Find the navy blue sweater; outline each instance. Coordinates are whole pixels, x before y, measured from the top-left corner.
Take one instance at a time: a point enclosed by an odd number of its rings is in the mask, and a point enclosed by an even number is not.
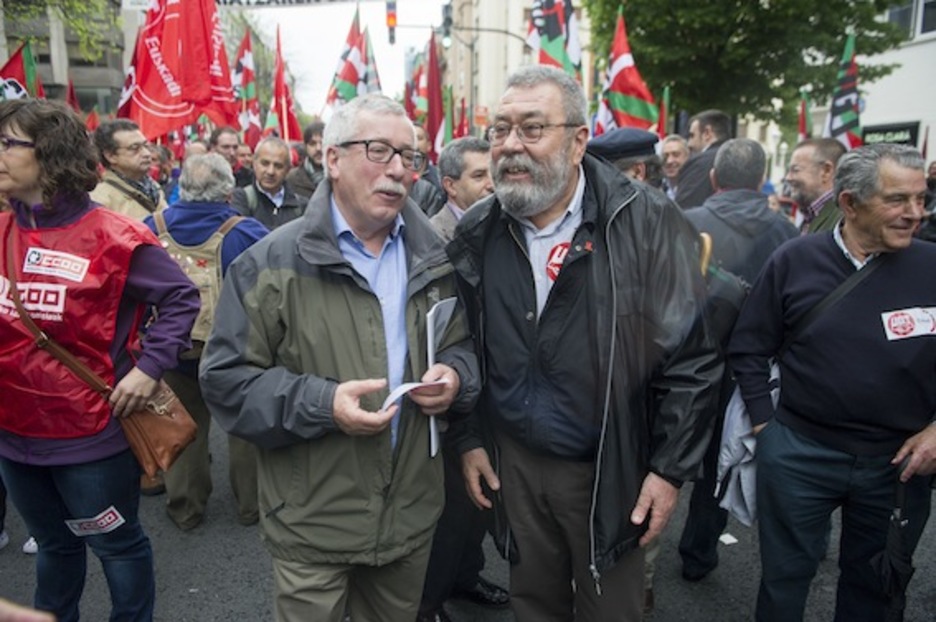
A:
[[[743,307],[729,345],[729,359],[754,425],[776,418],[793,429],[828,446],[857,455],[879,455],[895,452],[907,438],[927,426],[936,414],[936,333],[889,341],[882,314],[906,309],[936,307],[936,246],[915,240],[909,248],[873,259],[885,262],[844,298],[817,317],[781,359],[781,399],[776,412],[771,404],[767,383],[769,358],[778,351],[787,334],[807,312],[856,270],[833,240],[831,232],[794,239],[772,255]],[[936,318],[929,325],[936,330]]]

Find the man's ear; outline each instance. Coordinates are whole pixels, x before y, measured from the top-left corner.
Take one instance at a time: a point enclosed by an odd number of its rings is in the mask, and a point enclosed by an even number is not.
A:
[[[335,177],[334,171],[332,169],[336,166],[338,157],[337,147],[333,146],[325,147],[325,156],[323,162],[329,178],[332,179]]]
[[[455,187],[455,180],[447,176],[441,177],[441,182],[444,190],[446,194],[447,199],[454,201],[457,195],[457,190]]]
[[[713,167],[709,172],[709,178],[711,186],[713,190],[718,191],[720,188],[718,184],[716,173]]]
[[[837,196],[837,204],[846,217],[853,217],[856,213],[858,208],[858,204],[854,195],[851,191],[844,190]]]

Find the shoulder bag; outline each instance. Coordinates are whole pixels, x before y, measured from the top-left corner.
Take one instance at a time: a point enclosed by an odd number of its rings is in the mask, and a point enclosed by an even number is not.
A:
[[[195,440],[197,426],[185,407],[168,385],[160,379],[156,392],[148,399],[144,408],[125,417],[118,418],[131,449],[146,474],[152,477],[160,470],[167,471],[185,447]],[[12,221],[6,237],[6,264],[11,296],[21,320],[34,337],[36,346],[61,362],[106,400],[113,390],[102,378],[39,328],[28,314],[23,306],[18,292],[13,251],[13,228]]]

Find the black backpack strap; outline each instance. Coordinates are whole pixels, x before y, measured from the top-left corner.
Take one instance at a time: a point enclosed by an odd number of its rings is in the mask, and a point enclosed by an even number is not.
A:
[[[839,301],[879,267],[887,258],[887,254],[881,254],[862,268],[857,270],[811,309],[797,324],[789,334],[777,354],[778,359],[782,356],[811,323],[824,311]]]

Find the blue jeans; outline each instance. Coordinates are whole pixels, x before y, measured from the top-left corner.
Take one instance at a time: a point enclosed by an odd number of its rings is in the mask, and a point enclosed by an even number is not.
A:
[[[79,620],[78,608],[86,577],[86,543],[101,561],[110,592],[112,604],[111,621],[150,621],[153,617],[155,586],[152,549],[138,519],[140,469],[130,449],[116,455],[88,463],[60,466],[32,466],[0,458],[0,472],[7,486],[10,497],[39,546],[37,561],[37,585],[34,598],[35,608],[54,613],[60,622]],[[126,522],[108,533],[77,537],[66,525],[65,520],[94,518],[112,505]]]
[[[828,541],[829,517],[836,507],[841,507],[842,520],[835,622],[871,622],[885,619],[887,599],[870,563],[871,557],[884,549],[896,488],[896,467],[890,464],[893,455],[857,456],[831,448],[794,431],[774,418],[757,436],[757,502],[762,574],[756,612],[757,622],[794,622],[802,619],[810,585]],[[906,485],[905,515],[909,522],[905,532],[909,549],[916,547],[930,513],[929,478],[913,477]]]

